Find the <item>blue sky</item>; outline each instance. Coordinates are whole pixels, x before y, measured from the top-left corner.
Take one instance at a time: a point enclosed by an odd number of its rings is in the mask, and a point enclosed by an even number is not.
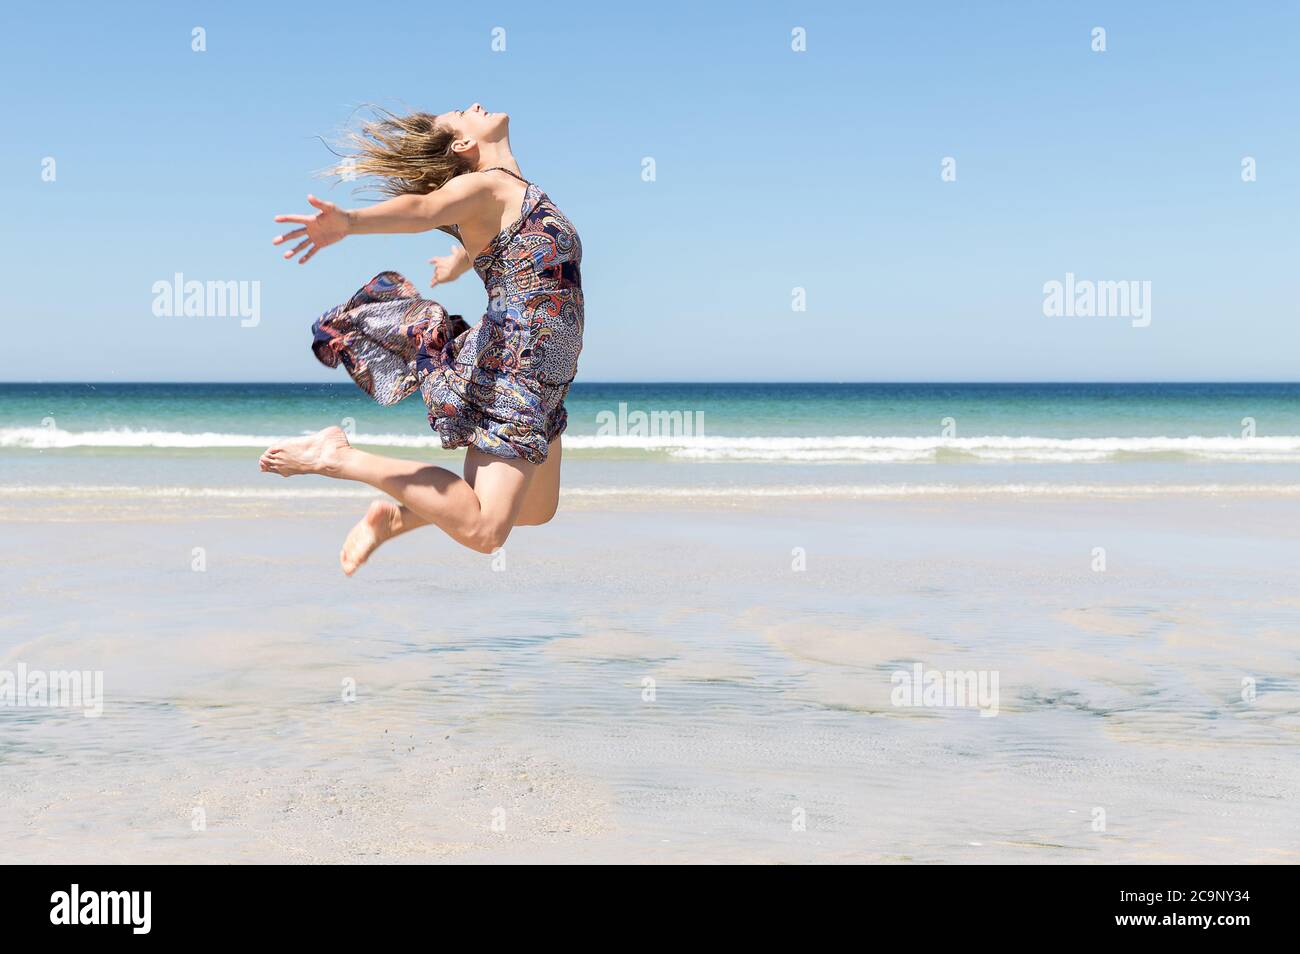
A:
[[[442,111],[476,100],[512,115],[512,140],[521,166],[575,222],[583,238],[588,333],[579,380],[1290,380],[1296,378],[1300,289],[1299,5],[1288,3],[558,3],[534,3],[174,3],[5,5],[0,42],[0,97],[7,119],[0,155],[6,224],[0,239],[8,290],[3,380],[343,380],[315,363],[308,348],[310,321],[386,267],[427,285],[427,257],[447,250],[445,235],[350,238],[302,267],[281,262],[271,244],[274,213],[305,211],[308,190],[355,205],[347,184],[331,188],[311,175],[330,160],[316,135],[332,136],[360,102]],[[1042,286],[1070,272],[1083,279],[1151,281],[1151,325],[1142,329],[1121,318],[1045,317]],[[180,271],[188,280],[260,282],[260,325],[246,329],[234,318],[155,317],[152,286]],[[431,294],[474,321],[483,309],[483,289],[472,274]],[[807,29],[807,52],[790,50],[792,27]],[[1258,181],[1241,182],[1242,157],[1256,159]],[[1093,27],[1106,28],[1107,52],[1090,49]],[[943,157],[956,159],[957,181],[940,180]],[[506,29],[506,52],[491,51],[492,28]],[[806,288],[807,311],[791,311],[793,288]],[[191,51],[193,27],[205,28],[207,51]],[[645,156],[656,160],[657,181],[641,181]],[[44,158],[55,158],[56,181],[41,181]]]

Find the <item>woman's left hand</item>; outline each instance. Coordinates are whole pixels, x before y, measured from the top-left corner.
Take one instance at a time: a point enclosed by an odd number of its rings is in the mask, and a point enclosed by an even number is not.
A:
[[[434,271],[430,286],[447,283],[455,280],[466,271],[469,265],[468,254],[461,248],[453,247],[447,256],[436,256],[428,260],[430,264],[434,266]]]

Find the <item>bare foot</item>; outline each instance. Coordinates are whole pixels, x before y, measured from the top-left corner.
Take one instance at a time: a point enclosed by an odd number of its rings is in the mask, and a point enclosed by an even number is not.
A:
[[[392,501],[379,500],[370,504],[367,513],[351,530],[345,540],[340,555],[340,561],[345,574],[351,577],[380,544],[394,535],[400,523],[400,510]]]
[[[342,429],[332,425],[310,436],[287,441],[272,446],[260,457],[259,464],[261,471],[275,473],[285,477],[304,474],[320,474],[331,475],[336,473],[340,458],[351,447]]]

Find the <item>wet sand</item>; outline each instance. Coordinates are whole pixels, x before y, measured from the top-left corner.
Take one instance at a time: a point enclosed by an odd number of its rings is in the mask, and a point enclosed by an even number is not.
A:
[[[0,669],[103,670],[105,710],[99,719],[56,708],[0,706],[0,829],[10,862],[845,861],[990,862],[1292,862],[1300,861],[1300,652],[1300,499],[1241,496],[1130,499],[1002,498],[626,503],[571,500],[552,525],[517,531],[499,561],[463,551],[431,529],[392,542],[350,581],[337,570],[337,549],[365,499],[284,500],[36,498],[0,501]],[[895,675],[927,671],[997,674],[997,715],[966,705],[897,706]]]

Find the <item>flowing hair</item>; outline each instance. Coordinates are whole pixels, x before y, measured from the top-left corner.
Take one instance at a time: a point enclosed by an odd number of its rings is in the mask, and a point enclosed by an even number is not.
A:
[[[378,190],[389,196],[413,194],[423,195],[436,191],[456,176],[473,171],[473,163],[451,149],[457,135],[451,128],[438,124],[436,116],[425,112],[415,112],[399,115],[378,107],[371,107],[376,116],[345,135],[345,146],[350,151],[340,154],[342,159],[324,172],[346,180],[362,176],[379,178]]]

